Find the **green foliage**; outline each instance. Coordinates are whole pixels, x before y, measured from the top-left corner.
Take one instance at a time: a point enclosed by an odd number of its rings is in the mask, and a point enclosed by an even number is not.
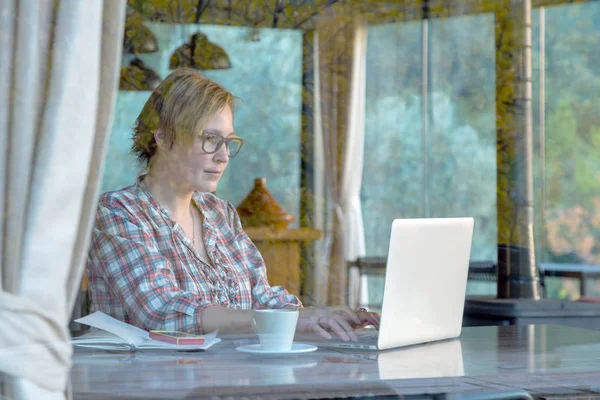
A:
[[[587,4],[570,5],[548,8],[546,12],[546,119],[545,146],[546,154],[545,167],[546,206],[543,217],[545,224],[544,234],[546,245],[545,261],[600,264],[600,161],[600,57],[597,50],[600,45],[600,2],[591,2]],[[539,63],[537,58],[539,43],[534,40],[534,60],[539,72]]]
[[[431,21],[429,26],[430,66],[429,77],[430,87],[427,113],[429,126],[425,157],[423,153],[421,79],[421,23],[415,22],[370,27],[367,60],[367,91],[365,157],[362,195],[368,255],[386,255],[391,220],[398,217],[457,216],[473,215],[477,220],[472,257],[481,260],[495,259],[496,235],[496,172],[494,114],[494,72],[493,19],[491,15],[473,16]],[[423,179],[427,164],[427,180]]]

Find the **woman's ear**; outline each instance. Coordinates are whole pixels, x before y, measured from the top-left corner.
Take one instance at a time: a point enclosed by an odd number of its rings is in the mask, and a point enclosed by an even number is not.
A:
[[[158,148],[160,148],[164,150],[167,149],[166,139],[166,135],[162,129],[157,129],[153,135]]]

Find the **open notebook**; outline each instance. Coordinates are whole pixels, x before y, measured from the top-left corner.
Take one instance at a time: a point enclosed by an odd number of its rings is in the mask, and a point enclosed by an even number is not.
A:
[[[100,311],[98,311],[74,321],[99,329],[72,339],[73,345],[81,347],[108,350],[147,350],[151,349],[172,350],[205,350],[222,340],[217,337],[218,330],[204,336],[204,344],[200,345],[177,345],[151,339],[148,332],[144,330],[116,319]]]

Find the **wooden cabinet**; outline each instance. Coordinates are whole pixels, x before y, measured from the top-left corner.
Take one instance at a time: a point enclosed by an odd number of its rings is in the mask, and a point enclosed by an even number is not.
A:
[[[244,229],[260,251],[266,263],[269,283],[273,286],[279,285],[285,287],[289,292],[297,295],[300,293],[301,281],[301,267],[300,246],[302,242],[308,242],[322,238],[322,232],[318,230],[306,228],[290,229],[277,229],[266,227],[249,227]]]

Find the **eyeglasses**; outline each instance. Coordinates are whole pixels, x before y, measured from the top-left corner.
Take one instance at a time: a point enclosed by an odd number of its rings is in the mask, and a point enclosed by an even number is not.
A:
[[[238,154],[240,150],[245,142],[244,140],[240,138],[235,136],[229,137],[223,137],[219,135],[207,132],[203,132],[198,136],[202,137],[202,148],[205,153],[209,154],[213,154],[219,151],[224,143],[229,157],[233,157]]]

